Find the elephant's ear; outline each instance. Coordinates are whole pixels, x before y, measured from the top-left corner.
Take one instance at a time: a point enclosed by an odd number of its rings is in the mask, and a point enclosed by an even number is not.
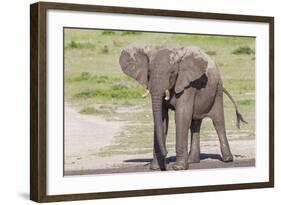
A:
[[[148,52],[146,47],[142,46],[131,45],[122,51],[119,59],[119,63],[124,73],[136,80],[141,84],[143,85],[147,85],[148,83],[148,70],[149,60],[147,52]]]
[[[179,57],[178,60],[179,68],[178,75],[175,86],[175,92],[178,93],[182,92],[191,82],[196,80],[200,78],[204,73],[206,73],[208,65],[208,60],[205,53],[204,54],[202,50],[198,48],[192,47],[183,47],[178,53]]]

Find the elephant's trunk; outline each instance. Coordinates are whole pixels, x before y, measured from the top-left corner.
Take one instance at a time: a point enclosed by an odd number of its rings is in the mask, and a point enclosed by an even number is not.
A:
[[[165,146],[164,135],[164,130],[162,116],[162,103],[163,95],[156,94],[152,94],[152,107],[154,122],[154,126],[156,137],[156,141],[158,144],[158,146],[163,157],[164,155],[164,158],[167,154],[166,145]]]

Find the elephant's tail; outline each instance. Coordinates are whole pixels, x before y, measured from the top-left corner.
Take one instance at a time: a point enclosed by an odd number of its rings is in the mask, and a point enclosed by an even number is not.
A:
[[[243,118],[239,111],[236,103],[230,93],[224,88],[223,87],[223,92],[227,95],[233,104],[235,108],[236,112],[237,122],[236,124],[239,129],[240,129],[240,121],[241,121],[246,124],[248,124]]]

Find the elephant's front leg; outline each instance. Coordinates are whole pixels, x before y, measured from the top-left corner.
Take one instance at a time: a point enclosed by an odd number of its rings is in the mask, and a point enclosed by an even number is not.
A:
[[[150,169],[153,170],[159,170],[161,166],[165,166],[165,158],[161,155],[159,147],[157,142],[155,130],[154,131],[154,136],[153,155],[153,159],[151,163],[150,164]],[[166,143],[166,139],[168,130],[169,119],[168,112],[168,108],[165,106],[163,106],[162,112],[162,116],[164,132],[164,143]]]
[[[175,118],[176,124],[176,161],[173,166],[174,171],[175,170],[183,170],[188,169],[188,132],[192,120],[193,110],[194,96],[192,88],[185,90],[183,94],[178,98],[176,106]]]

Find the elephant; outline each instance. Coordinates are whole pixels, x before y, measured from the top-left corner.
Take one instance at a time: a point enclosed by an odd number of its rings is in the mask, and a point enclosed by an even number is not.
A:
[[[189,163],[195,163],[200,162],[200,127],[203,119],[209,117],[212,121],[219,139],[222,157],[222,161],[227,162],[233,161],[233,158],[226,135],[223,102],[223,92],[227,95],[234,105],[236,111],[237,121],[237,127],[240,128],[240,121],[247,123],[240,113],[234,100],[227,90],[223,86],[223,82],[218,67],[214,61],[200,48],[192,46],[186,46],[179,48],[157,48],[149,45],[131,44],[122,50],[119,59],[119,63],[121,68],[124,73],[134,79],[147,88],[151,96],[152,109],[154,126],[153,155],[153,159],[149,169],[167,171],[166,159],[167,153],[166,140],[169,121],[168,110],[173,110],[175,114],[176,138],[176,160],[172,167],[175,170],[185,170],[189,168]],[[189,128],[191,132],[190,152],[188,152],[188,138]]]

